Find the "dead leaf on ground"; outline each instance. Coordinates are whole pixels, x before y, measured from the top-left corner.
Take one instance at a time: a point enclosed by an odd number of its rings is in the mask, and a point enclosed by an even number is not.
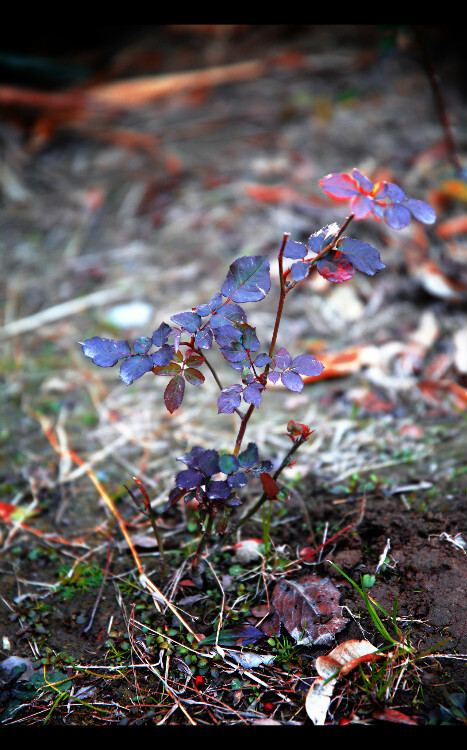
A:
[[[299,645],[315,644],[327,644],[333,641],[337,632],[341,631],[349,621],[341,615],[341,608],[338,603],[341,594],[328,578],[322,578],[312,575],[301,577],[295,581],[287,580],[281,580],[274,589],[271,600],[271,607],[274,612],[273,618],[275,634],[279,634],[281,623]],[[270,630],[271,622],[265,621],[264,626]]]
[[[378,649],[366,640],[349,640],[336,646],[329,654],[317,657],[315,664],[319,676],[311,685],[305,701],[305,707],[309,717],[315,725],[324,725],[336,682],[341,678],[357,667],[361,663],[371,661],[384,655],[377,653]]]

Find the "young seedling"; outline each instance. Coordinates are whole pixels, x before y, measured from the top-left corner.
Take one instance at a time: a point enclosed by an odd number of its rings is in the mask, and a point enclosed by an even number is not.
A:
[[[215,449],[196,445],[178,459],[186,467],[177,473],[163,513],[179,501],[196,501],[201,516],[203,534],[193,561],[195,568],[207,541],[213,533],[224,534],[228,531],[228,518],[232,510],[242,505],[239,493],[253,476],[262,480],[263,494],[251,510],[241,518],[230,531],[234,531],[267,502],[287,499],[287,493],[279,488],[276,481],[296,451],[309,437],[312,432],[308,426],[290,421],[287,430],[293,444],[275,473],[271,461],[260,457],[257,444],[251,441],[242,449],[245,433],[253,411],[261,407],[268,385],[280,382],[289,391],[300,393],[304,386],[303,377],[318,377],[324,369],[323,365],[311,354],[294,356],[277,343],[286,296],[315,272],[334,284],[351,280],[356,271],[371,276],[384,268],[378,250],[365,242],[343,235],[351,222],[371,216],[398,230],[407,226],[413,216],[424,223],[432,224],[436,218],[433,209],[425,202],[407,197],[401,187],[385,181],[374,183],[355,168],[350,174],[336,173],[325,176],[319,184],[327,194],[337,201],[350,201],[350,213],[342,224],[332,223],[311,234],[307,243],[295,241],[285,232],[277,258],[280,284],[275,322],[269,345],[263,348],[255,328],[249,324],[243,304],[262,301],[271,289],[269,258],[263,255],[239,257],[231,264],[221,289],[206,303],[170,317],[171,323],[163,322],[151,335],[138,337],[131,350],[129,342],[97,337],[80,342],[84,355],[101,367],[113,367],[120,361],[120,377],[127,387],[147,373],[169,379],[164,394],[164,404],[171,414],[182,405],[186,384],[198,387],[206,380],[201,368],[206,366],[219,388],[218,414],[237,414],[239,425],[231,453],[222,453]],[[237,376],[235,383],[224,386],[206,354],[215,344]]]

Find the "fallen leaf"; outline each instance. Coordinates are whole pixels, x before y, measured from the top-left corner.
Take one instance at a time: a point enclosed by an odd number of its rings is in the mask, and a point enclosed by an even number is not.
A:
[[[324,725],[336,683],[341,678],[357,667],[360,663],[373,660],[382,656],[372,644],[365,640],[349,640],[336,646],[329,654],[317,657],[315,664],[319,676],[311,685],[305,701],[305,708],[309,717],[315,725]]]
[[[405,724],[418,726],[418,723],[401,712],[394,709],[386,709],[382,710],[378,710],[373,712],[372,716],[376,719],[386,721],[393,723]]]
[[[281,580],[274,589],[271,600],[271,606],[280,619],[280,622],[299,645],[313,644],[317,645],[330,643],[335,638],[335,634],[344,628],[348,620],[341,615],[341,608],[338,603],[341,594],[328,578],[322,578],[312,575],[301,577],[295,581],[287,580]]]

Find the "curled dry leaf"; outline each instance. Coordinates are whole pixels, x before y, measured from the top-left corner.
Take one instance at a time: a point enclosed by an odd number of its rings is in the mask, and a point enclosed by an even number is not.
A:
[[[329,578],[322,578],[312,575],[301,577],[295,581],[287,580],[281,580],[274,589],[271,600],[272,607],[275,612],[275,619],[278,626],[283,625],[298,645],[316,644],[327,644],[334,640],[335,634],[344,628],[348,620],[342,617],[339,603],[340,593]]]
[[[309,717],[315,725],[324,725],[336,682],[341,678],[357,667],[360,663],[373,660],[382,656],[372,644],[365,640],[350,640],[338,645],[329,654],[317,657],[315,664],[319,676],[312,684],[306,698],[305,707]]]

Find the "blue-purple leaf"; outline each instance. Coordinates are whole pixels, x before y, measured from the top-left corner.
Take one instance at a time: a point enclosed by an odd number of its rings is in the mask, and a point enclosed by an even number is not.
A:
[[[403,203],[420,222],[427,224],[433,224],[436,220],[436,214],[433,208],[427,203],[423,201],[409,198]]]
[[[273,360],[265,353],[263,352],[258,355],[254,361],[255,367],[263,367],[270,363]]]
[[[283,256],[287,258],[295,260],[303,259],[308,253],[308,249],[305,244],[300,242],[288,239],[285,245]]]
[[[206,494],[209,499],[226,499],[230,496],[231,492],[231,488],[226,480],[217,480],[209,483],[206,487]]]
[[[214,449],[205,449],[200,455],[198,463],[199,468],[205,476],[211,476],[219,472],[219,456],[218,452]]]
[[[200,349],[209,349],[212,347],[213,339],[213,333],[209,326],[205,326],[205,327],[197,331],[195,335],[195,345]]]
[[[222,304],[223,298],[221,294],[217,293],[208,303],[200,305],[196,308],[196,312],[203,317],[209,315],[219,308]]]
[[[296,392],[301,392],[304,386],[303,381],[299,374],[291,370],[287,370],[281,374],[281,380],[284,386],[289,390]]]
[[[308,242],[308,246],[309,250],[317,254],[321,252],[332,240],[339,230],[339,225],[335,222],[320,229],[320,230],[310,236]]]
[[[223,389],[217,401],[218,405],[218,413],[223,413],[227,414],[232,413],[241,405],[241,399],[240,394],[242,390],[242,385],[236,384]]]
[[[253,404],[255,408],[259,408],[262,400],[262,396],[261,391],[263,390],[263,386],[256,382],[246,387],[243,393],[243,398],[245,402]]]
[[[290,271],[292,278],[297,282],[304,279],[306,276],[310,267],[309,263],[301,262],[297,262],[292,265]]]
[[[372,246],[359,240],[348,237],[344,237],[338,244],[338,248],[337,252],[342,252],[343,260],[348,260],[355,269],[367,275],[372,276],[379,271],[385,268],[385,265],[382,263],[379,252]]]
[[[185,312],[171,316],[171,320],[173,321],[187,332],[192,334],[196,332],[199,328],[201,324],[201,317],[197,313],[190,311]]]
[[[176,460],[184,463],[191,468],[199,468],[199,460],[205,449],[200,446],[193,446],[189,452],[178,458]]]
[[[221,291],[224,296],[238,303],[258,301],[264,298],[269,291],[271,284],[269,272],[269,262],[267,256],[246,256],[237,259],[231,264],[225,281],[222,287]]]
[[[168,344],[164,344],[161,349],[155,352],[150,355],[154,366],[163,366],[167,365],[171,362],[174,352],[172,346]]]
[[[227,477],[227,481],[230,487],[234,489],[238,489],[246,485],[248,481],[246,474],[242,472],[238,472]]]
[[[203,474],[199,471],[192,469],[186,469],[188,470],[183,470],[177,474],[175,478],[175,482],[176,486],[185,489],[192,489],[199,485],[204,479]]]
[[[134,380],[138,379],[153,369],[153,361],[150,356],[137,354],[125,359],[120,368],[120,377],[124,383],[128,386],[132,384]]]
[[[113,367],[120,359],[125,358],[131,355],[131,350],[128,341],[118,341],[110,339],[97,337],[94,337],[83,342],[80,342],[84,355],[92,359],[93,363],[101,367]]]
[[[158,328],[152,335],[152,341],[155,346],[159,347],[165,344],[172,330],[172,329],[167,323],[162,323]]]
[[[292,361],[292,359],[288,351],[284,348],[280,348],[276,353],[274,357],[274,361],[276,366],[281,370],[289,367]]]
[[[299,355],[292,361],[290,369],[302,375],[317,377],[324,369],[324,365],[320,362],[312,355]]]
[[[232,323],[237,324],[246,322],[246,315],[243,309],[237,304],[224,304],[218,313],[217,311],[210,319],[209,324],[214,331],[226,325],[232,325]]]
[[[140,337],[135,340],[134,347],[134,351],[138,354],[147,354],[152,345],[152,339],[148,337]]]

